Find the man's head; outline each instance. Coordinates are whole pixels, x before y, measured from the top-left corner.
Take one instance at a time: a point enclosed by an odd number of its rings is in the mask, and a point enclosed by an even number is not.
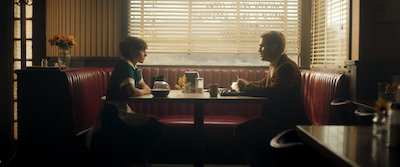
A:
[[[284,52],[286,43],[285,36],[280,32],[274,31],[270,31],[261,35],[259,52],[260,52],[262,60],[264,61],[268,61],[272,62],[274,60]]]
[[[147,47],[147,43],[142,39],[137,37],[129,37],[119,44],[119,48],[123,56],[129,59],[133,62],[133,61],[143,63],[145,57],[147,56],[146,51]]]

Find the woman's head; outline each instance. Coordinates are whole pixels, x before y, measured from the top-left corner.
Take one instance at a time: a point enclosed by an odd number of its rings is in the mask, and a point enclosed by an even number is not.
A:
[[[143,63],[144,59],[147,55],[146,54],[147,44],[143,39],[136,37],[129,37],[127,38],[119,44],[119,48],[123,56],[131,60],[132,61]]]
[[[119,48],[123,56],[127,57],[131,54],[129,54],[129,49],[131,48],[135,51],[146,50],[147,48],[147,44],[143,39],[136,37],[127,37],[126,39],[119,44]]]

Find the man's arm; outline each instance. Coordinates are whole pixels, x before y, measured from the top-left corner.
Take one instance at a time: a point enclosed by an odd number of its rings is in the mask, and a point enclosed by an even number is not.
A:
[[[290,64],[286,64],[279,68],[280,69],[275,69],[273,78],[271,78],[271,82],[269,86],[267,83],[266,83],[262,85],[249,83],[246,92],[251,93],[252,93],[263,96],[267,96],[272,99],[280,98],[282,96],[288,91],[290,90],[294,83],[294,67]]]
[[[239,90],[246,90],[247,86],[246,85],[252,84],[262,86],[263,84],[264,86],[266,82],[266,78],[261,79],[263,80],[255,81],[247,81],[241,78],[240,77],[237,81]]]
[[[259,85],[261,86],[266,84],[266,78],[269,74],[268,72],[267,76],[266,76],[262,79],[258,81],[249,81],[250,84]]]

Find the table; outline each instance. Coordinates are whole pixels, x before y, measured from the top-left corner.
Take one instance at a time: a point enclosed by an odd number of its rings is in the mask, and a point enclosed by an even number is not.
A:
[[[194,153],[195,157],[194,158],[194,167],[200,167],[204,165],[203,156],[204,158],[203,142],[203,138],[204,108],[204,103],[264,103],[269,98],[263,97],[239,96],[222,96],[218,95],[217,97],[210,97],[209,92],[197,93],[184,93],[180,90],[171,90],[167,97],[155,97],[151,94],[144,95],[142,96],[130,97],[129,102],[155,103],[194,103],[194,133],[195,141],[194,139],[195,144]]]
[[[302,126],[298,125],[296,129],[299,136],[304,142],[314,148],[319,153],[337,166],[352,166],[375,167],[379,167],[400,166],[400,150],[395,149],[384,146],[382,142],[375,139],[372,135],[372,126],[335,126],[331,125],[321,126]]]

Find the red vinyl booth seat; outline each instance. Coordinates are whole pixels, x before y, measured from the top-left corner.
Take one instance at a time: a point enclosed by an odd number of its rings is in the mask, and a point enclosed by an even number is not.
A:
[[[68,70],[64,71],[65,75],[66,90],[64,106],[69,109],[72,117],[71,124],[74,134],[76,134],[92,126],[100,109],[101,97],[106,94],[107,85],[113,69],[112,67],[98,67],[94,68],[88,68]],[[308,70],[301,70],[301,75],[303,86],[303,97],[306,113],[311,123],[315,125],[321,125],[337,123],[330,102],[334,99],[347,96],[346,92],[348,87],[344,74],[339,73]],[[205,86],[211,83],[217,83],[222,87],[229,88],[232,82],[237,80],[237,75],[247,80],[258,80],[264,77],[268,71],[267,69],[235,68],[205,68],[163,67],[139,67],[146,83],[150,85],[153,77],[160,75],[165,75],[167,81],[174,90],[179,77],[185,75],[185,71],[198,71],[201,77],[203,77]],[[262,104],[212,103],[204,105],[204,134],[205,138],[209,137],[218,138],[233,138],[232,131],[235,126],[252,118],[260,116],[262,109]],[[132,103],[130,105],[133,110],[147,116],[153,117],[166,124],[169,128],[169,137],[192,137],[194,104],[189,103]]]

